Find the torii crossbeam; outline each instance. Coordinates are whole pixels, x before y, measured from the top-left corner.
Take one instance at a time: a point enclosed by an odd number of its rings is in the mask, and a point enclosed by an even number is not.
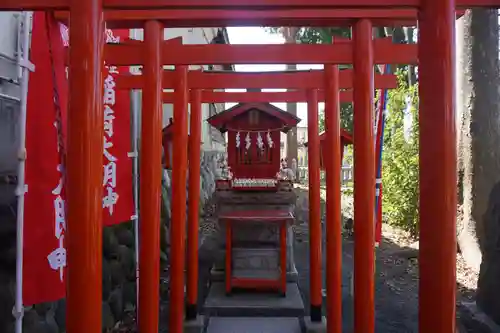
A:
[[[232,9],[256,10],[277,9],[356,9],[360,10],[367,9],[391,9],[420,8],[424,5],[426,0],[315,0],[310,1],[300,0],[241,0],[237,1],[227,0],[103,0],[103,9],[135,10],[140,9],[187,9],[191,10],[198,9]],[[3,0],[0,6],[1,10],[44,10],[48,9],[59,10],[65,10],[70,8],[71,0],[53,0],[49,1],[41,0]],[[498,0],[457,0],[455,4],[457,8],[486,7],[497,8],[500,4]]]
[[[257,11],[215,9],[211,10],[196,10],[173,9],[169,10],[160,10],[152,11],[148,10],[128,11],[105,11],[105,18],[109,29],[134,28],[142,28],[145,22],[152,19],[157,20],[166,26],[187,27],[254,26],[291,26],[310,27],[333,26],[350,26],[359,18],[369,19],[374,26],[415,26],[417,22],[417,10],[413,9],[380,10],[326,9],[307,9],[279,10],[273,9]],[[67,21],[69,12],[56,12],[56,19]],[[460,9],[457,13],[457,18],[463,15],[464,11]]]

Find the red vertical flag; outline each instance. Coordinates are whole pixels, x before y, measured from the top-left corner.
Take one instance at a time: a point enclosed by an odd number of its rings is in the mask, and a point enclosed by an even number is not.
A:
[[[66,251],[64,241],[66,227],[65,216],[63,170],[59,143],[64,141],[62,133],[57,130],[62,127],[67,101],[67,85],[64,62],[64,49],[58,23],[50,16],[42,12],[36,12],[33,21],[31,60],[35,66],[35,72],[30,74],[27,107],[26,142],[27,155],[26,166],[26,177],[27,191],[25,199],[24,228],[23,281],[24,279],[23,294],[24,304],[28,305],[56,300],[65,297],[65,281]]]
[[[129,155],[131,148],[131,104],[130,91],[116,89],[116,83],[117,75],[125,73],[129,71],[128,67],[105,66],[103,75],[104,79],[104,124],[103,179],[103,217],[104,225],[111,225],[131,220],[134,210],[132,180],[132,161]],[[119,43],[128,38],[129,30],[111,30],[107,29],[107,43]]]
[[[116,80],[118,75],[129,71],[128,67],[105,66],[103,70],[104,88],[103,100],[104,114],[103,122],[104,126],[103,169],[103,224],[107,226],[129,221],[134,213],[132,178],[132,161],[129,155],[131,148],[131,106],[130,91],[116,89]],[[117,30],[106,29],[106,43],[120,43],[129,38],[129,29]],[[61,31],[67,45],[69,45],[69,33],[67,27],[63,26]]]

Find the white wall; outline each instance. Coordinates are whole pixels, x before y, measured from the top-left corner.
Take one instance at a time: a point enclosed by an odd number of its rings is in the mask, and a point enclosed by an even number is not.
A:
[[[8,81],[17,80],[17,71],[16,59],[18,48],[18,30],[19,22],[22,18],[19,12],[0,12],[0,94],[11,96],[16,98],[20,98],[20,90],[19,85]]]
[[[18,126],[20,107],[20,88],[18,80],[18,74],[17,57],[21,39],[19,26],[23,18],[19,12],[0,12],[0,174],[11,175],[16,174],[17,163],[17,153],[19,142],[19,124]]]

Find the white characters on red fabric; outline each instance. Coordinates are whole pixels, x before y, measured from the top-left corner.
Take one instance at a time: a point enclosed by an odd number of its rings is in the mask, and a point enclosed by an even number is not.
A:
[[[109,105],[105,105],[104,108],[104,130],[107,135],[111,138],[112,137],[114,133],[113,128],[113,120],[115,119],[114,112],[114,111]]]
[[[62,165],[58,165],[57,169],[61,174],[58,184],[52,192],[55,197],[53,202],[54,210],[54,217],[55,223],[54,227],[55,231],[55,237],[59,240],[59,244],[57,248],[52,251],[47,257],[51,269],[59,271],[60,279],[62,282],[64,278],[64,269],[66,266],[66,250],[64,247],[64,243],[63,241],[66,228],[65,217],[65,202],[62,198],[63,180],[62,174],[63,170]]]
[[[109,151],[113,147],[113,143],[111,140],[114,134],[113,122],[116,117],[113,108],[116,102],[116,82],[112,74],[117,74],[118,70],[116,66],[108,66],[109,73],[104,82],[104,130],[105,134],[103,140],[103,152],[105,159],[103,167],[103,177],[104,195],[102,201],[103,208],[108,210],[109,215],[113,215],[114,209],[119,197],[118,193],[116,193],[117,181],[117,158]],[[108,42],[119,42],[119,39],[115,39],[109,29],[107,32]]]
[[[107,208],[111,216],[113,214],[114,208],[118,200],[119,196],[115,191],[114,193],[114,188],[110,186],[107,186],[105,190],[105,195],[103,198],[103,208]]]

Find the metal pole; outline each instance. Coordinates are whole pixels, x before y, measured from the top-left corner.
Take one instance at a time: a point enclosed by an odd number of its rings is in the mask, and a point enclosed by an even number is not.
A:
[[[139,91],[135,90],[131,92],[132,102],[132,145],[133,153],[132,151],[133,165],[133,187],[134,209],[134,214],[133,218],[134,223],[135,245],[136,279],[136,311],[138,316],[139,300],[139,260],[139,180],[138,173],[139,167],[138,136],[139,105],[140,101],[139,96]]]
[[[16,278],[15,307],[13,313],[15,320],[15,333],[22,333],[22,327],[24,311],[23,304],[23,262],[24,202],[27,185],[25,184],[26,136],[27,102],[29,77],[30,69],[26,66],[29,62],[29,52],[30,40],[31,20],[32,12],[24,12],[22,25],[23,33],[22,49],[23,55],[19,57],[20,62],[18,65],[21,71],[21,97],[19,121],[19,129],[20,137],[18,153],[18,185],[16,189],[17,203],[16,255]]]

